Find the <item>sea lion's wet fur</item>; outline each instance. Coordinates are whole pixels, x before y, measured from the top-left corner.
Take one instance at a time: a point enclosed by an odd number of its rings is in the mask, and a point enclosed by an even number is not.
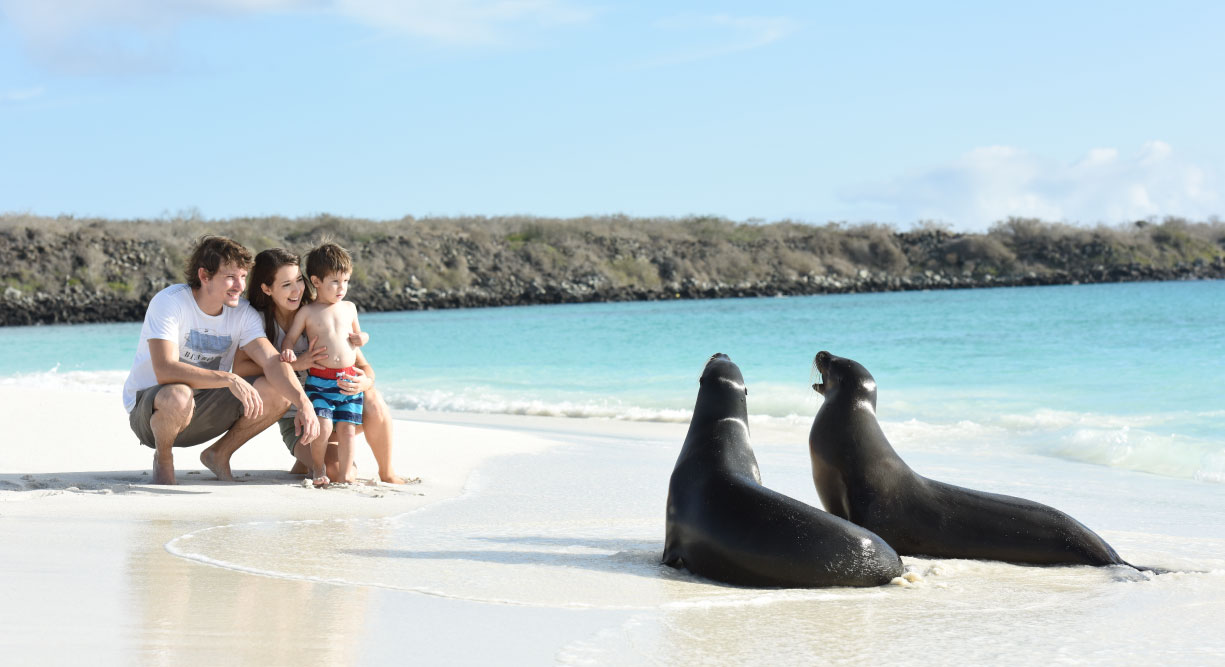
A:
[[[671,477],[667,505],[666,538],[663,562],[711,579],[735,585],[769,587],[875,586],[885,584],[904,572],[899,557],[883,540],[863,528],[762,486],[757,462],[749,441],[745,385],[739,369],[726,355],[716,354],[704,369],[689,431]]]
[[[823,379],[813,387],[825,397],[810,432],[809,445],[814,483],[826,510],[881,535],[900,555],[996,560],[1018,563],[1047,565],[1070,564],[1105,565],[1126,564],[1102,538],[1067,514],[1045,505],[1025,499],[964,488],[928,479],[914,472],[895,452],[880,428],[876,416],[876,382],[866,368],[854,361],[821,351],[814,361]]]

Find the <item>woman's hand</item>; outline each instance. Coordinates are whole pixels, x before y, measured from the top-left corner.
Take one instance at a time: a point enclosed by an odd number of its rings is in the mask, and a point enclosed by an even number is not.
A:
[[[292,368],[296,371],[305,371],[312,367],[319,368],[324,368],[323,362],[327,359],[327,350],[326,346],[320,347],[316,347],[318,335],[310,340],[309,345],[309,350],[299,357],[292,364]]]
[[[352,374],[337,379],[338,390],[343,394],[347,395],[351,395],[367,391],[373,386],[374,381],[367,376],[361,369],[355,367]]]

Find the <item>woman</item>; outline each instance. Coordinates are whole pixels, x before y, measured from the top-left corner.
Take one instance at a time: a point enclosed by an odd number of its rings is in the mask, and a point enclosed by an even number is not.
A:
[[[299,306],[311,300],[312,296],[301,273],[299,257],[281,248],[273,248],[258,253],[250,275],[247,297],[251,304],[263,317],[267,338],[279,349]],[[359,349],[357,353],[355,378],[340,382],[340,392],[347,394],[364,392],[363,424],[357,427],[357,434],[363,432],[378,464],[380,481],[402,485],[406,481],[395,473],[392,461],[392,422],[389,409],[374,386],[374,372]],[[310,458],[309,445],[297,446],[293,408],[279,422],[282,439],[297,460],[290,472],[304,473],[309,470]],[[311,365],[327,357],[326,347],[314,347],[314,342],[303,337],[293,345],[299,359],[291,365],[300,377]],[[243,377],[257,376],[263,373],[256,363],[239,350],[234,362],[234,372]],[[329,446],[326,460],[328,477],[336,474],[337,450]]]

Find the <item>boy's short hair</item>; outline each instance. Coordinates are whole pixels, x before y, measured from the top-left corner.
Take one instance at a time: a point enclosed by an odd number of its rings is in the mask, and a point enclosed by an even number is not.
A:
[[[353,265],[350,254],[343,248],[335,243],[327,242],[310,251],[306,258],[306,271],[308,277],[317,277],[322,279],[335,273],[351,273]]]
[[[253,258],[249,250],[242,245],[226,237],[207,235],[199,239],[185,266],[185,276],[187,284],[193,288],[201,288],[198,269],[203,268],[209,277],[213,276],[223,264],[230,263],[240,268],[249,270],[253,264]]]

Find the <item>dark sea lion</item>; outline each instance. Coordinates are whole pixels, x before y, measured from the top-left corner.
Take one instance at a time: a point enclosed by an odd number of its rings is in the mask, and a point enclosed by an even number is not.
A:
[[[957,487],[919,476],[897,455],[876,421],[877,386],[873,377],[860,363],[821,351],[814,360],[823,380],[812,387],[825,397],[810,432],[809,445],[814,481],[821,501],[829,512],[876,532],[901,555],[993,560],[1025,564],[1127,565],[1102,538],[1064,512],[1030,500]]]
[[[725,354],[715,354],[705,366],[688,434],[671,477],[667,503],[664,563],[721,582],[741,586],[780,587],[878,586],[904,574],[900,558],[881,538],[856,525],[762,486],[758,467],[749,439],[745,385],[739,369]]]

